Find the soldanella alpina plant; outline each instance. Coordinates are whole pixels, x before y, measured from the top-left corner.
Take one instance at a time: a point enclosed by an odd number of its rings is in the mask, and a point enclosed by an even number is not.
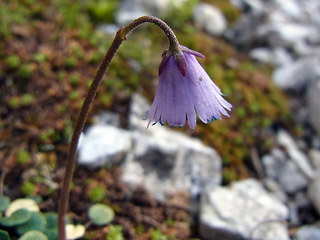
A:
[[[199,63],[195,57],[203,58],[203,55],[184,46],[180,45],[175,35],[169,26],[159,18],[148,16],[144,16],[137,19],[125,26],[119,29],[109,49],[103,59],[96,74],[79,114],[69,148],[65,173],[59,203],[58,220],[59,236],[59,240],[66,240],[65,217],[67,211],[70,191],[70,185],[74,172],[78,141],[87,118],[88,114],[104,75],[108,68],[112,59],[120,46],[130,32],[143,23],[149,22],[157,25],[163,30],[169,41],[169,47],[162,55],[162,61],[159,68],[159,82],[154,101],[147,114],[149,120],[148,127],[151,122],[163,124],[167,123],[171,126],[175,126],[182,127],[186,121],[192,130],[195,128],[197,114],[202,122],[207,123],[217,119],[221,119],[222,115],[229,116],[227,110],[231,111],[232,105],[224,99],[220,89],[211,79]]]

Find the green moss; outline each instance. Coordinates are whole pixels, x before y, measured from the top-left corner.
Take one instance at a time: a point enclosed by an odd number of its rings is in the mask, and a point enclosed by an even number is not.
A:
[[[135,227],[135,232],[137,235],[141,235],[143,233],[144,229],[143,225],[140,223],[138,223]]]
[[[16,55],[12,54],[14,55],[10,55],[6,58],[6,62],[9,68],[12,69],[16,69],[20,66],[21,62],[20,57],[17,55]]]
[[[34,100],[34,97],[30,94],[23,94],[21,97],[21,104],[25,106],[27,106],[31,104]]]
[[[122,232],[122,226],[120,225],[110,225],[109,227],[109,231],[107,235],[106,240],[123,240],[124,238]]]
[[[32,58],[32,60],[36,62],[41,63],[45,62],[48,58],[48,56],[46,54],[42,53],[36,53]]]
[[[19,77],[23,78],[24,79],[29,79],[31,77],[32,73],[32,68],[30,64],[24,64],[20,66],[18,70],[18,73]]]
[[[72,74],[69,78],[69,80],[70,84],[74,86],[78,84],[81,78],[79,74]]]
[[[76,58],[72,57],[68,57],[65,61],[65,66],[67,69],[71,69],[75,67],[77,63],[77,62]]]
[[[17,157],[18,163],[23,164],[25,164],[31,160],[31,157],[29,152],[25,150],[22,150],[18,152]]]
[[[245,107],[240,107],[236,109],[236,114],[239,118],[243,118],[247,115],[247,111]]]
[[[196,5],[199,1],[200,0],[187,0],[180,6],[179,7],[174,5],[174,2],[172,2],[173,6],[172,5],[172,9],[164,18],[164,19],[169,25],[171,27],[175,29],[179,29],[179,31],[190,34],[195,32],[194,28],[192,24],[192,16],[193,10]]]
[[[66,139],[68,139],[72,136],[73,132],[73,129],[72,122],[69,118],[68,120],[67,118],[64,130],[64,135]]]
[[[24,183],[23,184],[20,189],[22,193],[23,194],[25,195],[23,196],[28,196],[33,194],[35,192],[36,186],[35,184],[29,181],[28,181]]]
[[[110,0],[106,1],[102,0],[97,0],[93,2],[88,2],[87,10],[89,13],[92,19],[97,22],[114,22],[114,20],[115,14],[119,4],[119,1],[117,0]]]
[[[174,238],[174,236],[170,235],[172,236],[167,236],[162,233],[160,229],[154,229],[153,231],[152,229],[150,236],[151,240],[173,240]]]
[[[78,45],[74,46],[72,49],[72,53],[79,59],[83,59],[84,55],[85,55],[82,48]]]
[[[54,129],[52,128],[50,128],[48,129],[40,135],[40,140],[45,142],[46,141],[50,140],[52,137],[56,135],[56,133]]]
[[[75,100],[79,98],[80,97],[80,93],[76,90],[74,90],[70,92],[69,97],[71,100]]]
[[[224,184],[228,184],[236,179],[236,177],[233,171],[229,170],[224,170],[222,177],[222,180]]]
[[[60,105],[58,110],[60,114],[61,112],[62,114],[67,112],[67,108],[68,109],[66,105]]]
[[[105,105],[109,105],[111,103],[112,99],[113,98],[111,94],[103,94],[99,95],[99,98],[102,104]]]
[[[16,108],[20,106],[20,99],[16,97],[13,97],[9,99],[8,104],[11,108]]]
[[[106,196],[106,192],[104,188],[100,185],[97,185],[91,189],[88,194],[88,195],[90,202],[98,202],[102,201],[105,197]]]

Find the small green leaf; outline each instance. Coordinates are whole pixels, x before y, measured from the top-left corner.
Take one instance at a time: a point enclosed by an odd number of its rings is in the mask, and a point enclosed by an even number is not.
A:
[[[58,217],[56,213],[52,212],[47,212],[49,213],[45,213],[44,216],[46,220],[46,225],[47,223],[46,228],[49,229],[53,229],[57,228],[57,221]]]
[[[58,238],[58,229],[56,228],[54,229],[46,229],[44,232],[48,238],[50,240],[57,240]]]
[[[21,235],[31,230],[36,230],[43,231],[45,228],[45,219],[43,215],[41,213],[37,212],[31,212],[31,218],[27,222],[16,227],[16,231],[17,231],[19,235]]]
[[[124,239],[122,233],[122,226],[120,225],[110,225],[110,228],[108,234],[106,238],[106,240],[122,240]]]
[[[95,204],[89,208],[89,212],[88,213],[89,217],[93,222],[96,225],[106,225],[111,222],[114,218],[114,212],[112,208],[106,205],[102,204]]]
[[[28,222],[31,217],[31,212],[25,209],[20,209],[16,211],[13,214],[8,217],[4,217],[0,218],[0,225],[2,225],[8,227],[19,225]]]
[[[0,196],[0,211],[2,211],[6,210],[10,203],[10,198],[6,196]]]
[[[0,231],[0,240],[10,240],[9,234],[5,231],[1,230]]]
[[[30,231],[26,233],[17,240],[48,240],[48,237],[46,235],[39,231],[33,230],[34,231]]]

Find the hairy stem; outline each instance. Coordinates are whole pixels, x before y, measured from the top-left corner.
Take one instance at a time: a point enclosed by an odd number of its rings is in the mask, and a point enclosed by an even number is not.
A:
[[[126,40],[126,36],[141,24],[147,22],[154,23],[162,29],[168,38],[170,45],[168,49],[175,50],[179,49],[179,43],[173,32],[168,25],[159,18],[148,16],[143,16],[130,23],[126,26],[119,29],[109,49],[103,59],[100,65],[87,95],[78,116],[69,147],[69,149],[63,182],[59,201],[58,212],[58,220],[59,240],[66,240],[65,217],[68,207],[70,191],[70,184],[72,180],[74,172],[76,160],[78,142],[88,116],[89,111],[94,100],[100,85],[113,57],[124,40]]]

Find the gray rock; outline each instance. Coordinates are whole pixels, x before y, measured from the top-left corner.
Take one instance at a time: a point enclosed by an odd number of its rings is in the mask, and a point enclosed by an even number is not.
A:
[[[154,197],[161,200],[165,199],[166,195],[175,193],[178,191],[187,191],[193,198],[199,195],[207,185],[218,185],[221,181],[221,158],[214,149],[205,146],[198,140],[177,132],[159,124],[151,126],[146,130],[149,121],[142,121],[146,116],[146,112],[150,107],[145,98],[138,94],[134,94],[131,99],[131,104],[129,116],[129,127],[133,132],[133,150],[128,156],[123,166],[122,180],[134,189],[142,184]]]
[[[221,159],[214,149],[205,146],[198,140],[187,137],[184,135],[167,129],[163,127],[159,130],[155,131],[150,135],[141,134],[136,132],[133,136],[133,151],[128,157],[123,166],[122,181],[133,188],[143,185],[156,199],[164,200],[167,194],[173,194],[181,191],[188,192],[194,199],[203,191],[204,187],[210,185],[215,186],[221,183]]]
[[[288,220],[290,223],[291,224],[295,225],[299,225],[300,223],[298,211],[297,205],[293,202],[288,202],[287,205],[289,211],[289,215]]]
[[[251,58],[262,63],[270,64],[274,66],[281,66],[286,65],[293,62],[292,58],[288,52],[283,48],[270,49],[263,47],[265,48],[256,48],[252,50],[251,50],[249,54]]]
[[[81,140],[79,146],[79,154],[78,163],[86,166],[90,168],[96,168],[102,166],[106,164],[110,165],[115,164],[119,164],[130,150],[132,142],[130,133],[124,130],[108,125],[94,125],[88,129],[86,133],[82,135]]]
[[[112,36],[115,36],[118,30],[119,30],[119,26],[115,24],[102,24],[97,26],[97,30],[102,33],[105,34]]]
[[[230,188],[222,187],[208,188],[202,195],[201,201],[200,224],[200,233],[203,238],[209,240],[258,239],[279,239],[284,240],[289,239],[286,227],[282,222],[288,217],[288,209],[281,203],[266,191],[258,181],[253,179],[249,179],[232,184]]]
[[[299,149],[293,138],[284,130],[280,130],[277,135],[277,137],[278,143],[284,147],[288,153],[289,157],[293,160],[296,165],[302,172],[307,177],[311,179],[314,175],[314,172],[309,161],[308,157],[301,151]]]
[[[315,48],[308,46],[317,43],[320,36],[319,32],[320,12],[320,6],[319,1],[315,0],[306,1],[288,0],[284,1],[278,0],[271,1],[253,0],[232,0],[230,1],[240,8],[241,8],[244,14],[236,24],[231,29],[227,31],[227,38],[232,42],[245,49],[249,49],[255,47],[273,47],[271,48],[281,47],[286,48],[291,51],[293,50],[299,55],[314,55]]]
[[[274,83],[280,88],[284,90],[291,90],[298,91],[304,89],[312,80],[316,79],[319,74],[319,69],[317,68],[318,64],[318,60],[314,58],[307,58],[305,59],[301,59],[291,64],[291,63],[284,65],[276,70],[273,75]]]
[[[315,170],[319,170],[320,172],[320,150],[312,149],[309,152],[309,156],[311,160],[311,162]]]
[[[236,6],[242,10],[246,12],[253,13],[257,14],[265,12],[266,10],[265,4],[260,0],[230,0],[230,2],[234,4]]]
[[[209,4],[205,3],[199,3],[195,8],[193,14],[194,19],[196,26],[203,29],[213,36],[218,36],[220,35],[226,30],[227,24],[225,17],[219,9]]]
[[[320,136],[320,107],[319,103],[320,89],[320,77],[318,80],[313,82],[308,89],[307,98],[307,103],[309,115],[309,120],[311,124]]]
[[[320,238],[320,228],[315,226],[304,226],[300,228],[299,229],[296,235],[296,239],[299,240],[319,240]]]
[[[257,29],[263,24],[265,20],[265,16],[261,14],[246,14],[242,16],[241,17],[239,21],[234,24],[232,28],[228,29],[225,33],[225,37],[232,43],[238,47],[244,49],[250,49],[257,41]]]
[[[262,180],[267,189],[279,200],[283,203],[286,203],[288,199],[287,195],[286,194],[283,190],[281,186],[278,183],[278,182],[271,178],[266,178]]]
[[[116,17],[116,22],[120,25],[124,25],[137,18],[144,15],[164,16],[166,14],[175,7],[181,7],[187,0],[152,0],[154,1],[146,0],[123,0],[117,12]]]
[[[307,187],[309,182],[307,177],[299,170],[296,164],[292,161],[288,161],[279,169],[278,181],[284,191],[292,194],[298,191]]]
[[[93,124],[98,125],[108,125],[116,127],[119,127],[120,125],[120,118],[119,114],[108,111],[106,111],[102,113],[93,117]]]
[[[274,180],[278,185],[281,189],[287,193],[294,193],[299,190],[306,188],[309,182],[308,179],[302,171],[298,167],[294,161],[286,156],[282,151],[278,149],[274,149],[271,154],[263,156],[262,161],[265,171],[267,177]],[[274,184],[271,183],[271,187],[275,187]],[[284,199],[281,196],[280,200]]]
[[[277,179],[278,179],[279,173],[279,169],[285,164],[287,160],[287,156],[279,149],[274,149],[271,154],[266,155],[262,157],[262,160],[261,160],[264,167],[265,173],[268,178]],[[278,154],[278,156],[276,155],[274,154]]]
[[[129,126],[128,126],[130,130],[145,131],[147,127],[148,123],[148,121],[146,118],[146,113],[150,107],[150,106],[145,98],[138,94],[133,94],[131,97],[130,109],[129,116]],[[144,132],[147,134],[151,134],[156,128],[161,128],[161,126],[157,125],[151,127],[150,128],[149,126],[148,131]]]
[[[315,176],[312,180],[308,188],[308,193],[307,191],[308,196],[310,199],[312,203],[315,207],[319,215],[320,213],[320,171],[318,170],[315,175]]]

